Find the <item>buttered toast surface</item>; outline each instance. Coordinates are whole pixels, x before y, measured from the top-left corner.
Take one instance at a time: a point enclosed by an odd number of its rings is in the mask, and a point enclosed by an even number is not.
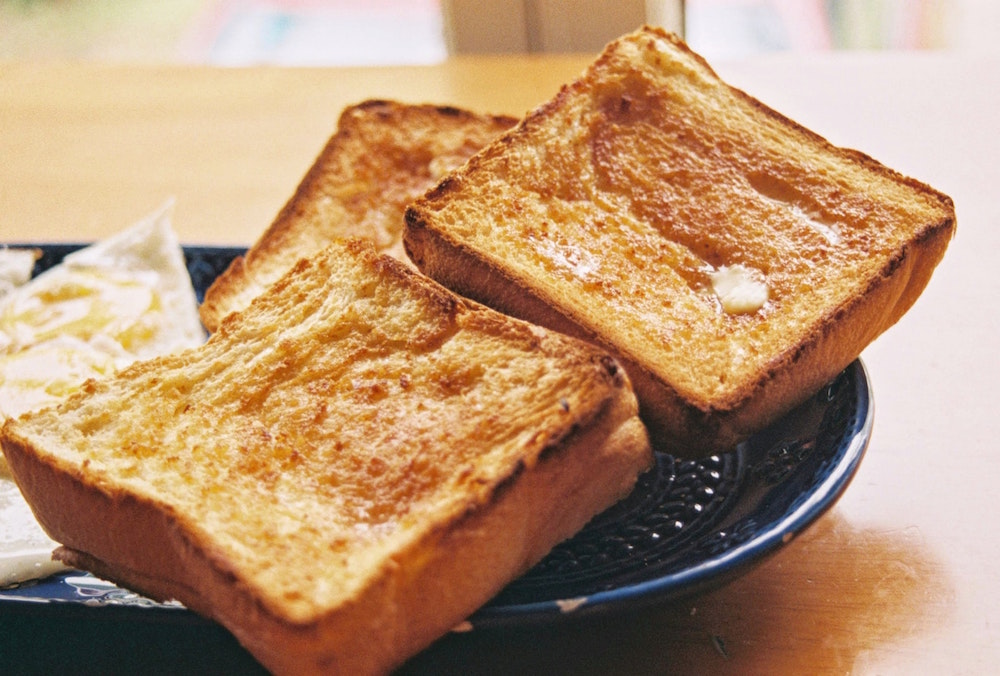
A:
[[[314,254],[334,238],[363,237],[373,241],[378,249],[406,261],[401,241],[404,207],[517,121],[513,118],[480,114],[449,106],[409,104],[386,100],[369,100],[343,110],[336,130],[275,220],[243,257],[237,258],[208,290],[200,310],[204,325],[213,331],[227,314],[247,306],[250,300],[285,273],[300,258]]]
[[[612,351],[628,369],[652,435],[679,453],[700,454],[728,447],[782,415],[841,371],[880,333],[897,321],[922,291],[953,234],[955,223],[952,200],[856,151],[839,148],[721,81],[706,63],[675,36],[647,27],[613,42],[581,76],[410,207],[403,242],[418,268],[460,293],[517,316],[590,340]]]
[[[60,407],[7,422],[0,437],[12,471],[43,526],[63,545],[63,559],[156,598],[173,598],[226,626],[265,666],[278,673],[375,673],[390,669],[453,627],[597,513],[628,493],[640,472],[651,463],[650,448],[626,374],[606,353],[582,342],[501,315],[458,297],[363,241],[335,244],[297,266],[243,311],[228,318],[203,347],[131,367],[113,378],[90,382]]]

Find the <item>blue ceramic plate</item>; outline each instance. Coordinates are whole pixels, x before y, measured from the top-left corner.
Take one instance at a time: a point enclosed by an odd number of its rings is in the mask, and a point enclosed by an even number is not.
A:
[[[645,474],[629,497],[596,518],[579,535],[555,548],[545,560],[512,584],[470,618],[468,628],[500,627],[557,620],[565,616],[613,612],[691,594],[723,583],[743,573],[798,535],[834,504],[854,476],[868,444],[872,423],[871,396],[867,374],[858,360],[793,413],[729,452],[693,461],[658,452],[655,467]],[[12,589],[0,590],[0,614],[70,614],[83,611],[90,618],[98,611],[109,619],[127,613],[130,622],[205,622],[179,605],[156,603],[78,571]],[[186,247],[187,263],[200,301],[205,289],[241,250],[232,248]],[[80,245],[45,245],[36,272],[51,266]]]

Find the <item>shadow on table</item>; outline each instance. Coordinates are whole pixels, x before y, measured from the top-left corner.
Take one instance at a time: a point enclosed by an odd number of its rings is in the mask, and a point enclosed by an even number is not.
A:
[[[939,564],[929,556],[916,529],[893,531],[857,530],[834,510],[773,557],[743,577],[722,588],[684,601],[634,613],[516,630],[488,630],[446,636],[405,665],[400,674],[473,674],[550,673],[679,674],[816,673],[817,664],[834,673],[848,673],[861,654],[917,634],[948,615],[953,606],[953,592]]]

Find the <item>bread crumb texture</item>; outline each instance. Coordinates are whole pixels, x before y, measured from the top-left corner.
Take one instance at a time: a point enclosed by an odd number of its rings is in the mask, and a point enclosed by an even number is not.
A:
[[[868,281],[878,278],[906,243],[953,217],[950,200],[875,163],[858,152],[839,149],[720,81],[707,64],[674,37],[648,28],[614,42],[580,79],[528,116],[519,128],[475,158],[468,169],[426,197],[413,214],[459,247],[471,249],[613,344],[630,350],[629,356],[653,373],[668,373],[671,387],[695,403],[718,401],[768,370],[789,346],[796,346],[833,312],[863,292]],[[766,287],[766,301],[753,311],[727,312],[712,286],[713,273],[736,266],[751,271]]]
[[[230,317],[202,348],[134,366],[117,378],[91,383],[61,408],[24,418],[16,427],[43,458],[73,473],[84,467],[98,489],[128,493],[174,512],[180,526],[212,543],[212,556],[300,621],[351,596],[406,544],[427,536],[426,530],[487,504],[504,482],[595,415],[628,383],[591,348],[467,303],[387,257],[377,256],[366,244],[356,243],[337,245],[299,266],[245,312]]]
[[[384,100],[370,100],[346,108],[339,118],[337,130],[325,145],[292,196],[260,239],[208,290],[201,314],[207,327],[214,330],[228,312],[242,309],[300,260],[314,254],[335,238],[363,237],[373,242],[378,249],[408,263],[401,241],[405,206],[432,186],[448,172],[461,166],[470,156],[518,122],[513,118],[480,114],[449,106],[413,105]]]

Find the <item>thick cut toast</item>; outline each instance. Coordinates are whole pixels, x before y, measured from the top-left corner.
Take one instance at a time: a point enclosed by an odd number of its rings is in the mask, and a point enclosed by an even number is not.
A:
[[[403,242],[418,268],[457,292],[514,315],[590,340],[613,352],[629,372],[652,436],[679,453],[702,453],[729,446],[788,411],[854,360],[866,345],[900,318],[921,292],[955,232],[952,200],[856,151],[839,148],[726,84],[677,37],[646,27],[611,43],[585,73],[409,208]]]
[[[355,240],[334,245],[304,260],[242,312],[231,315],[203,347],[128,368],[113,378],[91,382],[61,406],[8,422],[0,434],[13,474],[44,528],[62,545],[63,560],[160,599],[173,598],[226,626],[267,668],[279,673],[367,673],[387,671],[452,628],[594,515],[627,493],[652,456],[628,377],[607,354],[583,342],[512,319],[460,298],[393,258],[375,253],[370,243]]]
[[[309,257],[335,238],[364,237],[373,241],[380,250],[408,262],[401,243],[405,206],[518,120],[508,117],[483,115],[452,107],[425,105],[409,105],[391,101],[372,100],[344,109],[334,133],[277,217],[244,257],[237,258],[207,291],[200,312],[204,325],[213,331],[227,314],[249,305],[249,301],[291,268],[299,258]]]

